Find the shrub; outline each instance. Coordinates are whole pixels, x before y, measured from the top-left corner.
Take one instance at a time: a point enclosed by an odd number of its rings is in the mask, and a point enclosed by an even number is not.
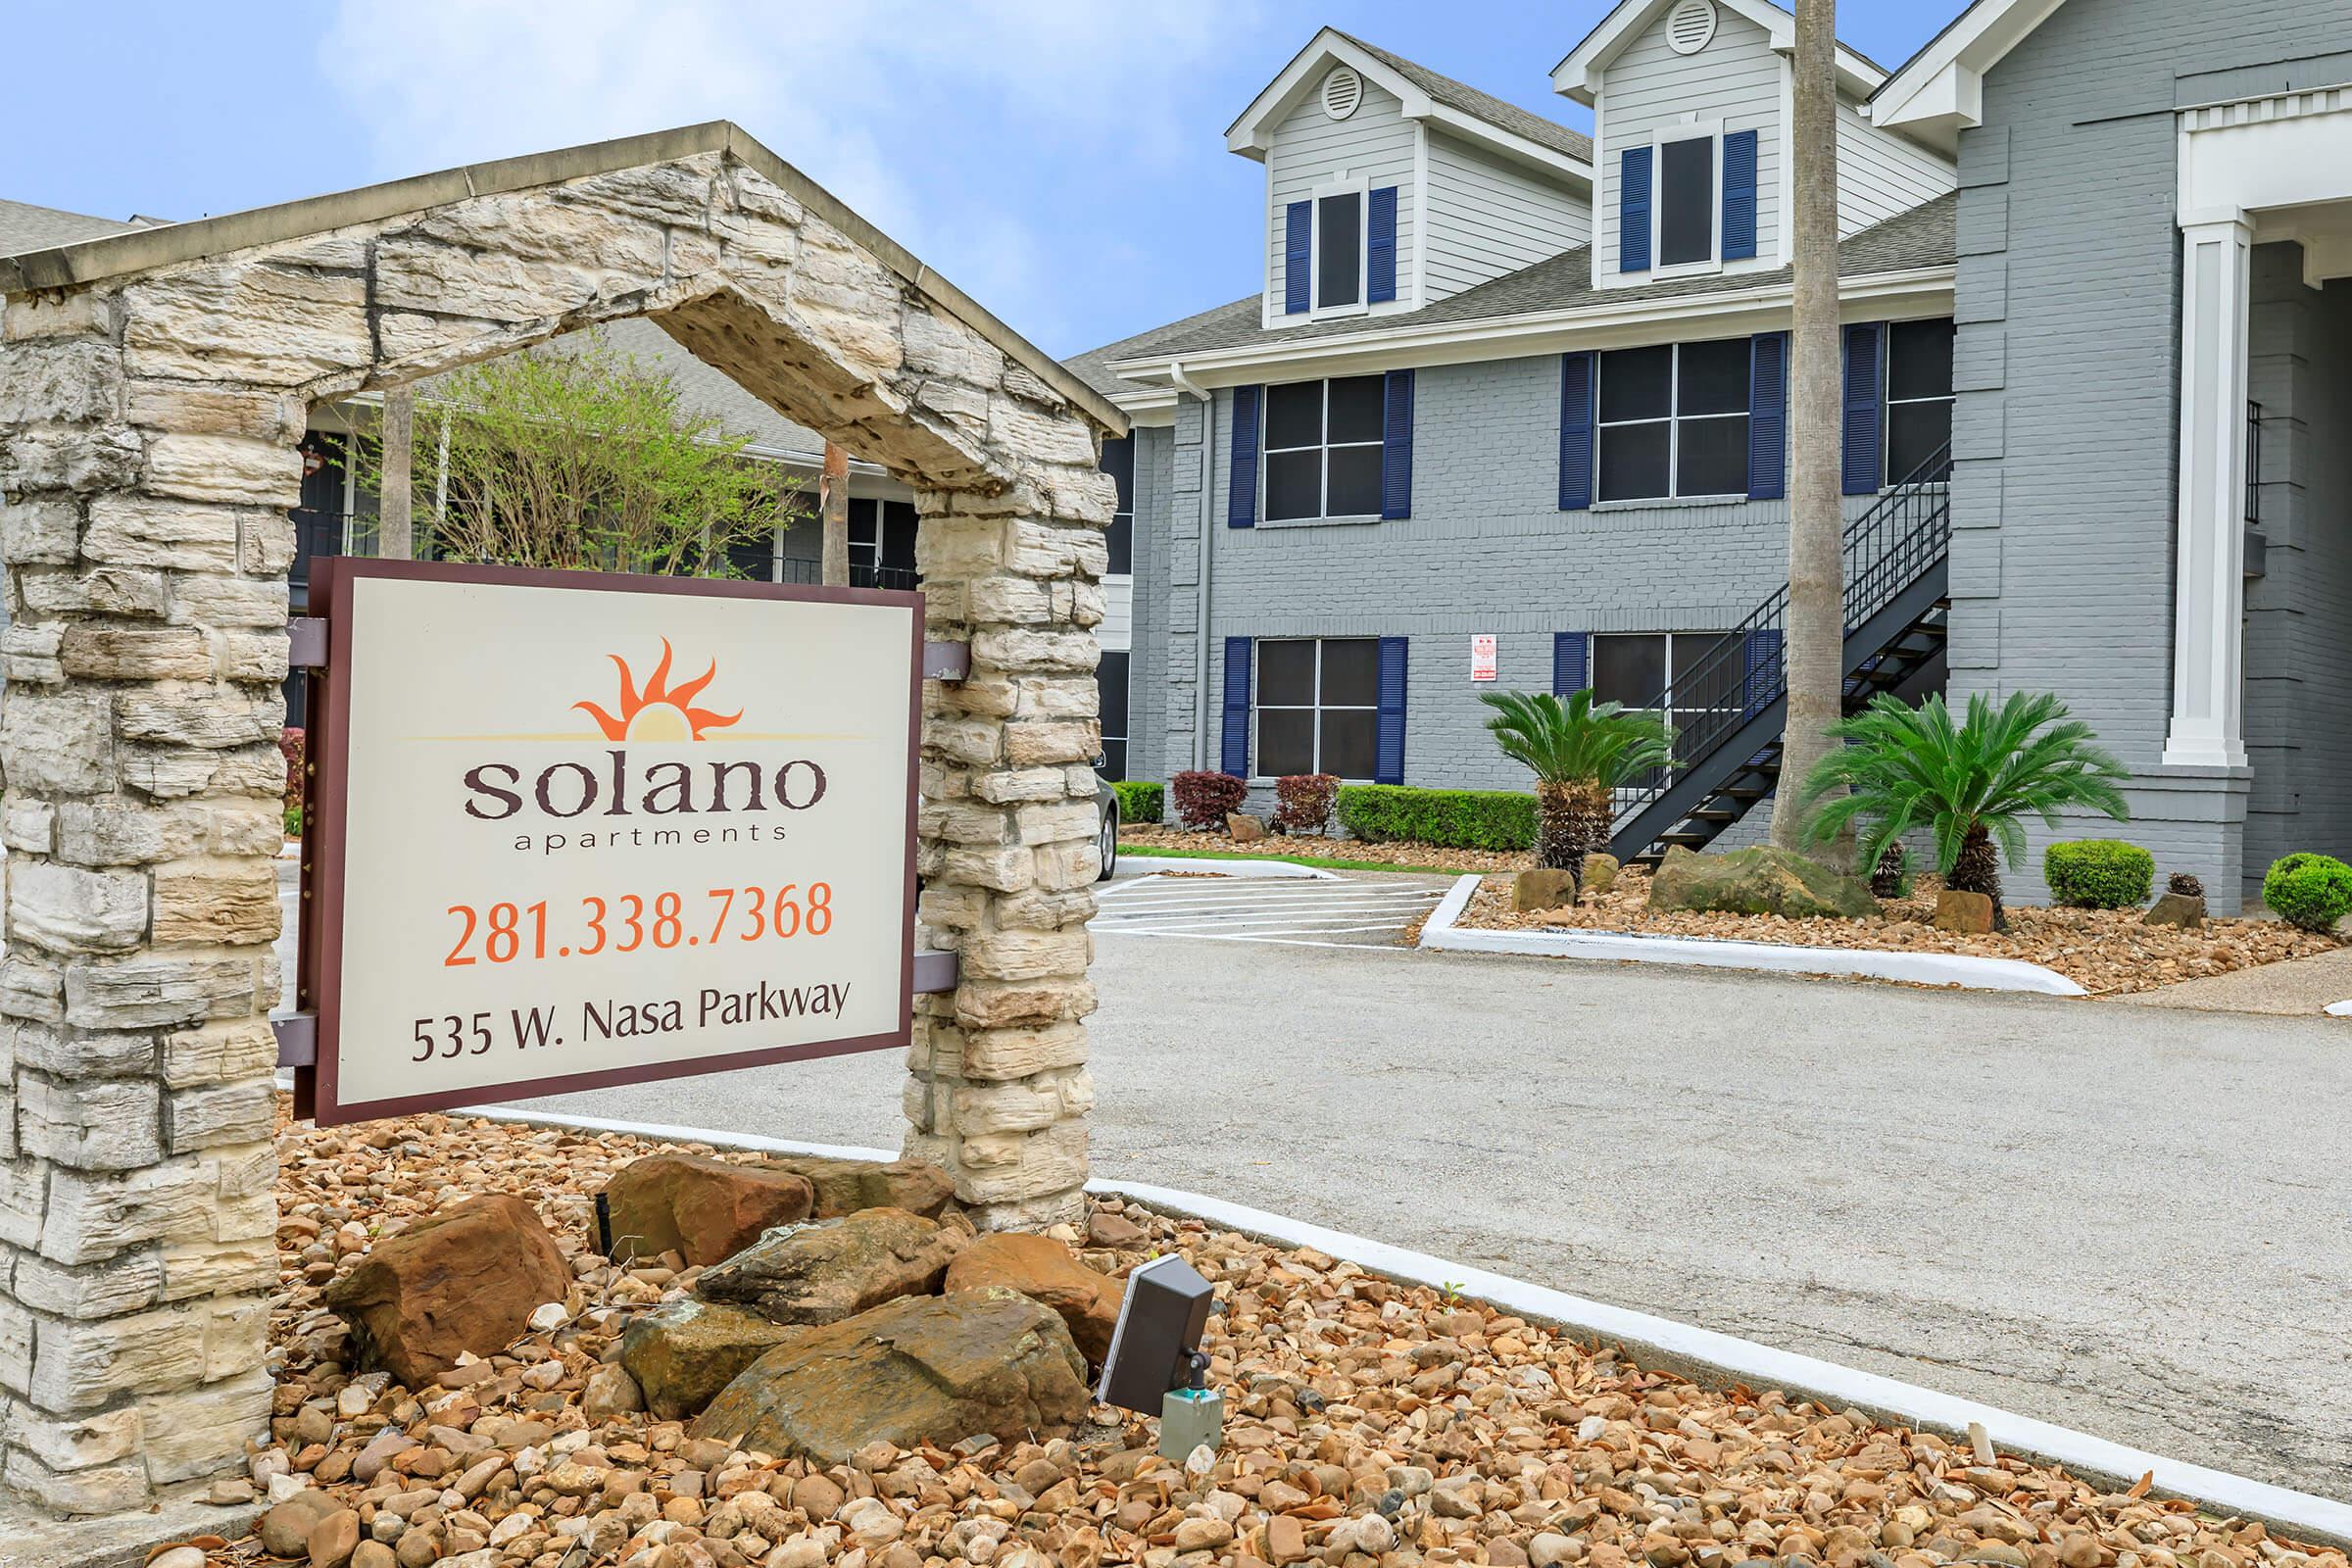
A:
[[[1338,776],[1329,774],[1282,776],[1276,780],[1277,806],[1272,824],[1275,832],[1328,834],[1332,823],[1339,784]]]
[[[2205,890],[2200,879],[2191,873],[2176,872],[2168,877],[2168,891],[2173,894],[2192,898],[2204,898]]]
[[[299,812],[304,801],[304,776],[307,759],[306,730],[297,726],[288,726],[282,729],[279,745],[285,760],[286,772],[283,799],[289,812]]]
[[[2263,885],[2264,902],[2284,920],[2303,929],[2328,933],[2347,912],[2352,912],[2352,867],[2333,858],[2310,853],[2295,853],[2278,859],[2266,873]]]
[[[1247,799],[1247,787],[1243,780],[1224,773],[1204,770],[1189,770],[1176,773],[1172,782],[1173,799],[1181,826],[1192,831],[1213,831],[1222,829],[1226,814],[1239,810]]]
[[[297,806],[288,806],[284,808],[283,819],[283,831],[286,838],[297,839],[303,837],[304,828],[302,808]]]
[[[1433,789],[1377,785],[1348,785],[1338,791],[1339,819],[1352,835],[1368,842],[1414,842],[1439,847],[1505,852],[1529,850],[1536,839],[1536,797],[1516,793]]]
[[[2123,841],[2091,840],[2052,843],[2044,853],[2044,877],[2051,891],[2061,904],[2087,908],[2132,908],[2148,901],[2153,881],[2155,860],[2149,851]]]
[[[1122,823],[1157,823],[1163,820],[1164,787],[1155,781],[1115,781],[1111,786],[1118,804],[1119,816]]]

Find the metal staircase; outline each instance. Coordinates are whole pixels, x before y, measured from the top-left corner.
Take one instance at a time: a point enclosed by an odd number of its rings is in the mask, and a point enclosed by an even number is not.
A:
[[[1654,864],[1674,845],[1700,850],[1773,792],[1779,780],[1787,708],[1786,634],[1789,596],[1785,584],[1741,624],[1711,645],[1694,667],[1673,673],[1670,686],[1644,707],[1674,714],[1676,763],[1620,790],[1611,852],[1629,863]],[[1948,630],[1949,455],[1946,447],[1847,527],[1844,538],[1844,706],[1850,714],[1879,693],[1898,690],[1943,650]]]

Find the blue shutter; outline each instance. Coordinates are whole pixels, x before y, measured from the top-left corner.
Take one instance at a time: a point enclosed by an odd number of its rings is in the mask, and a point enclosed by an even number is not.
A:
[[[1589,509],[1592,501],[1594,434],[1593,427],[1596,356],[1591,352],[1567,354],[1563,356],[1559,448],[1558,508],[1564,511]]]
[[[1231,449],[1229,465],[1229,528],[1254,528],[1259,448],[1259,408],[1261,388],[1253,385],[1234,388]]]
[[[1310,270],[1312,215],[1310,202],[1301,201],[1289,204],[1286,211],[1286,227],[1284,314],[1306,313],[1310,307]]]
[[[1246,637],[1225,638],[1222,748],[1222,772],[1244,779],[1250,776],[1250,758],[1252,639]]]
[[[1399,519],[1411,516],[1414,372],[1409,369],[1389,371],[1385,377],[1384,435],[1381,516],[1385,519]]]
[[[1842,490],[1847,495],[1876,494],[1881,487],[1880,362],[1882,327],[1876,323],[1850,325],[1844,329],[1843,350]]]
[[[1378,710],[1375,782],[1399,786],[1403,782],[1406,694],[1407,639],[1399,637],[1379,639]]]
[[[1782,500],[1786,493],[1787,434],[1786,402],[1788,333],[1777,332],[1756,335],[1751,341],[1751,376],[1749,421],[1749,499]]]
[[[1742,636],[1742,717],[1752,717],[1781,696],[1785,688],[1782,666],[1784,633],[1778,629],[1754,629]]]
[[[1757,184],[1758,133],[1753,129],[1725,134],[1723,140],[1722,255],[1724,260],[1754,258],[1757,253]]]
[[[1650,231],[1652,148],[1633,146],[1622,151],[1619,186],[1619,270],[1626,272],[1643,271],[1650,268]]]
[[[1591,634],[1581,631],[1555,633],[1552,683],[1552,695],[1565,698],[1591,685],[1588,670]]]
[[[1394,301],[1396,295],[1397,186],[1373,188],[1369,193],[1367,224],[1367,301],[1371,303]]]

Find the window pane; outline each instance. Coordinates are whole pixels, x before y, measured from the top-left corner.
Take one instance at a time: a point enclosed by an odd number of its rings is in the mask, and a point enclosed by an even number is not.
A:
[[[1347,779],[1369,780],[1375,775],[1377,768],[1377,714],[1370,711],[1327,711],[1322,714],[1321,770]]]
[[[1129,668],[1131,654],[1127,651],[1104,651],[1101,656],[1097,673],[1102,733],[1105,738],[1124,738],[1128,729]]]
[[[1663,422],[1601,427],[1598,432],[1599,451],[1598,499],[1605,501],[1663,497],[1668,494],[1670,426]]]
[[[1672,346],[1609,352],[1600,355],[1599,422],[1607,423],[1630,419],[1663,417],[1671,413]]]
[[[1950,319],[1893,322],[1889,329],[1889,353],[1887,394],[1889,400],[1947,397],[1951,395],[1954,325]]]
[[[1317,304],[1323,307],[1357,304],[1361,251],[1360,220],[1360,195],[1351,193],[1319,200],[1319,246],[1317,258]]]
[[[1713,139],[1704,137],[1665,143],[1660,150],[1659,263],[1666,266],[1713,259]]]
[[[765,538],[731,543],[726,550],[727,559],[737,574],[746,580],[765,582],[774,580],[775,536],[772,532]]]
[[[1326,515],[1335,516],[1377,515],[1382,508],[1382,448],[1377,446],[1335,447],[1330,450],[1329,474],[1330,497]]]
[[[1890,486],[1907,482],[1950,441],[1952,405],[1947,400],[1894,405],[1888,409],[1886,479]],[[1939,479],[1948,476],[1948,462],[1922,478]]]
[[[1251,769],[1258,776],[1283,776],[1314,772],[1312,746],[1315,713],[1310,710],[1260,710],[1257,715],[1257,750]]]
[[[1374,707],[1378,702],[1378,639],[1324,640],[1322,647],[1321,703],[1326,707]]]
[[[1124,513],[1134,511],[1135,441],[1133,437],[1106,439],[1102,444],[1102,470],[1113,477],[1116,490],[1116,511]]]
[[[1674,707],[1683,711],[1735,706],[1744,665],[1738,640],[1725,634],[1701,633],[1677,633],[1671,640],[1671,655]]]
[[[884,504],[880,565],[886,569],[895,568],[910,571],[915,567],[915,537],[918,515],[912,504],[893,501]]]
[[[1266,427],[1263,446],[1268,450],[1318,445],[1322,442],[1323,382],[1313,381],[1271,386],[1266,391]]]
[[[1678,412],[1684,416],[1748,413],[1750,344],[1747,338],[1682,344],[1678,392]]]
[[[1385,389],[1382,375],[1334,378],[1330,383],[1328,439],[1333,443],[1381,441],[1384,435]]]
[[[1665,688],[1667,641],[1665,634],[1607,634],[1593,637],[1593,689],[1595,702],[1611,701],[1642,709],[1655,705]]]
[[[1747,417],[1743,415],[1681,420],[1677,461],[1677,495],[1688,497],[1745,494],[1748,487]]]
[[[1132,574],[1132,545],[1133,523],[1132,514],[1122,513],[1115,515],[1106,532],[1106,541],[1108,556],[1107,574]]]
[[[870,499],[852,498],[848,503],[849,536],[853,549],[863,545],[869,552],[877,545],[878,531],[877,515],[879,503]]]
[[[1127,779],[1127,741],[1123,739],[1106,739],[1102,742],[1102,759],[1099,771],[1103,780],[1115,782]]]
[[[1321,486],[1322,449],[1318,447],[1298,451],[1271,453],[1266,456],[1266,516],[1270,519],[1323,516]]]
[[[1313,705],[1315,688],[1315,644],[1310,640],[1259,640],[1258,645],[1257,701],[1260,707],[1305,707]]]

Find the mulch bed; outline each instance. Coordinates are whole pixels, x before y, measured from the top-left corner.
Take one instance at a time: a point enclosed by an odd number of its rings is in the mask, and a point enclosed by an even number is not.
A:
[[[1724,1568],[1780,1557],[1784,1568],[1931,1568],[1957,1561],[2008,1568],[2351,1568],[2344,1557],[2145,1494],[2113,1494],[2052,1468],[1767,1391],[1712,1391],[1490,1308],[1389,1282],[1311,1250],[1288,1250],[1106,1200],[1075,1243],[1097,1266],[1128,1267],[1158,1250],[1179,1250],[1219,1288],[1206,1343],[1227,1405],[1227,1446],[1209,1462],[1174,1466],[1152,1453],[1152,1427],[1105,1409],[1071,1439],[904,1451],[879,1444],[831,1468],[729,1449],[641,1413],[584,1409],[583,1394],[631,1315],[691,1286],[693,1271],[615,1267],[593,1251],[591,1196],[622,1162],[662,1147],[625,1135],[547,1130],[434,1115],[324,1132],[280,1118],[281,1293],[271,1319],[278,1437],[251,1465],[279,1491],[323,1486],[401,1568],[1093,1568],[1115,1561],[1152,1568],[1411,1568],[1458,1563],[1513,1568]],[[378,1237],[465,1195],[513,1192],[537,1202],[577,1281],[562,1326],[530,1335],[441,1388],[413,1391],[353,1375],[339,1324],[319,1306],[318,1288]],[[395,1427],[416,1444],[363,1484],[351,1475],[356,1454]],[[276,1562],[253,1537],[199,1548],[214,1565]]]
[[[1121,846],[1143,846],[1175,854],[1249,855],[1309,858],[1383,863],[1405,869],[1432,869],[1454,872],[1508,872],[1532,866],[1532,856],[1525,852],[1492,852],[1444,848],[1414,843],[1369,843],[1351,838],[1274,834],[1244,845],[1221,833],[1194,833],[1164,824],[1138,824],[1121,827]]]
[[[2007,932],[1968,937],[1934,929],[1935,882],[1925,877],[1909,899],[1886,901],[1885,918],[1856,920],[1652,911],[1647,907],[1648,877],[1629,867],[1605,896],[1584,895],[1574,907],[1523,913],[1513,911],[1510,877],[1489,876],[1460,919],[1463,925],[1514,930],[1590,930],[1741,940],[1800,946],[1955,954],[2027,960],[2062,973],[2095,997],[2143,991],[2285,959],[2335,951],[2337,940],[2266,919],[2209,918],[2200,931],[2143,925],[2138,911],[2009,906]]]

